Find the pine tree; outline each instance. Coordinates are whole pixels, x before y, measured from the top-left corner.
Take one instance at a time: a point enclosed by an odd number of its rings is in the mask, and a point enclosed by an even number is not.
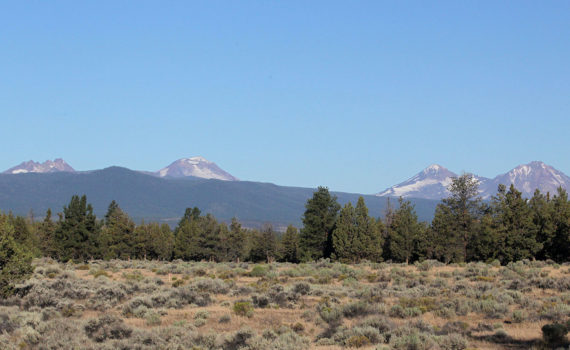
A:
[[[286,230],[282,238],[281,244],[282,248],[282,260],[286,262],[290,262],[295,263],[299,262],[298,249],[299,251],[299,236],[297,228],[292,225],[289,225]]]
[[[536,227],[533,222],[533,217],[530,208],[520,192],[512,184],[507,192],[504,185],[499,185],[498,194],[493,198],[493,202],[495,218],[495,225],[499,239],[498,252],[498,258],[502,263],[506,263],[523,259],[532,258],[541,249],[541,245],[536,238]]]
[[[198,225],[198,220],[181,220],[181,221],[175,231],[174,258],[185,260],[195,260],[199,256],[198,251],[198,241],[200,233],[200,229]]]
[[[46,215],[44,219],[38,226],[38,237],[40,244],[40,248],[42,255],[47,257],[56,258],[57,256],[57,249],[55,241],[55,237],[56,225],[52,220],[52,213],[51,209],[46,210]]]
[[[276,234],[271,224],[265,224],[261,231],[254,231],[252,239],[253,239],[253,244],[251,249],[249,259],[255,262],[265,261],[268,262],[272,262],[279,258],[278,253],[277,239]]]
[[[349,201],[341,210],[335,230],[333,232],[333,245],[334,257],[339,260],[345,262],[358,262],[364,259],[375,261],[380,261],[382,253],[382,240],[376,221],[368,215],[368,209],[365,204],[363,196],[360,196],[355,208]]]
[[[474,227],[474,230],[468,243],[468,252],[469,260],[474,261],[491,261],[496,259],[498,255],[497,249],[499,242],[499,237],[495,226],[491,208],[487,204],[484,207],[483,213],[480,219]]]
[[[438,243],[438,249],[445,261],[449,261],[460,262],[469,260],[469,255],[468,246],[474,232],[476,232],[476,225],[481,216],[481,199],[478,195],[478,180],[469,174],[464,174],[456,178],[452,178],[452,182],[448,189],[451,193],[450,197],[443,199],[441,204],[438,204],[432,225],[432,231],[437,235],[442,236],[444,240]]]
[[[14,284],[24,279],[33,272],[33,268],[31,264],[32,256],[30,252],[23,246],[17,243],[14,237],[16,234],[12,225],[8,222],[8,218],[4,215],[0,213],[0,297],[4,298],[12,294]]]
[[[552,210],[554,229],[551,240],[547,247],[548,256],[552,259],[559,262],[564,262],[569,260],[570,250],[570,203],[568,200],[568,194],[563,188],[559,188],[552,201]]]
[[[436,207],[435,213],[428,231],[427,234],[431,243],[430,251],[427,255],[431,258],[437,259],[446,263],[455,262],[463,261],[463,253],[461,249],[458,249],[458,244],[459,238],[454,230],[455,226],[454,219],[454,215],[450,207],[440,203]]]
[[[377,262],[381,260],[382,252],[382,239],[380,231],[378,231],[378,226],[374,218],[370,217],[368,209],[362,196],[360,196],[355,209],[357,230],[357,244],[353,244],[358,261],[365,259],[370,261]]]
[[[333,257],[337,260],[347,263],[355,260],[354,251],[354,245],[353,240],[357,237],[356,214],[355,210],[350,201],[344,205],[345,206],[341,209],[333,234],[333,249],[334,253]]]
[[[390,251],[392,259],[399,262],[404,262],[409,263],[416,252],[416,245],[420,235],[421,229],[414,206],[410,201],[405,201],[401,196],[399,199],[399,207],[394,213],[391,224],[390,233]]]
[[[88,204],[85,194],[81,197],[74,195],[71,199],[69,205],[63,208],[63,214],[58,224],[55,234],[55,238],[57,249],[57,255],[60,261],[76,260],[85,261],[91,258],[97,258],[101,257],[99,234],[99,228],[91,204]]]
[[[325,257],[330,257],[332,250],[332,235],[340,208],[336,196],[331,196],[327,187],[319,187],[317,191],[313,193],[313,197],[308,200],[305,206],[306,209],[302,219],[303,223],[303,227],[300,234],[300,243],[301,261],[307,261],[316,260]]]
[[[107,212],[105,216],[105,224],[102,231],[103,236],[106,238],[106,252],[103,254],[108,258],[112,258],[127,259],[135,256],[135,241],[134,237],[135,225],[128,215],[121,209],[117,203],[113,200],[110,204]]]
[[[167,223],[163,223],[165,224],[160,225],[160,236],[155,239],[153,235],[153,250],[157,259],[162,260],[169,260],[172,258],[174,246],[174,235]]]
[[[528,203],[531,213],[534,226],[535,225],[537,241],[542,245],[542,249],[536,254],[536,258],[544,260],[545,259],[551,258],[551,253],[553,249],[554,239],[556,228],[554,217],[555,215],[553,202],[550,198],[550,194],[544,195],[537,189]]]
[[[244,230],[242,229],[241,225],[238,220],[234,217],[231,222],[229,229],[224,224],[220,232],[220,238],[221,254],[220,259],[224,261],[238,261],[244,258],[245,254],[244,249],[246,239]]]

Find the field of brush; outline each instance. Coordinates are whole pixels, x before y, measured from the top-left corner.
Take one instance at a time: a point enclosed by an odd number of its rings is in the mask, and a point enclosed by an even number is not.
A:
[[[0,349],[316,349],[335,349],[350,348],[375,349],[548,349],[560,346],[568,348],[567,340],[543,335],[542,326],[554,323],[568,324],[570,316],[570,266],[536,261],[523,261],[504,266],[481,263],[446,265],[433,261],[410,265],[379,263],[348,265],[323,261],[307,264],[273,264],[134,261],[94,261],[87,264],[62,264],[43,259],[34,261],[35,273],[29,280],[17,286],[17,295],[0,301]]]

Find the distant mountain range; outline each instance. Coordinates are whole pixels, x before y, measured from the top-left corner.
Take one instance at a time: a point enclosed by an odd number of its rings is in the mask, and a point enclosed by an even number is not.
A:
[[[161,170],[154,172],[143,171],[143,173],[160,177],[176,178],[187,177],[194,177],[208,179],[215,179],[227,181],[239,181],[238,179],[220,168],[215,163],[197,155],[196,157],[184,158],[177,160]],[[71,166],[62,159],[58,158],[53,161],[48,160],[43,163],[38,163],[31,160],[20,164],[3,172],[5,174],[40,173],[67,172],[76,172]]]
[[[528,164],[520,165],[506,173],[497,176],[491,179],[475,175],[471,175],[478,180],[480,195],[483,199],[489,199],[496,194],[499,183],[509,187],[512,183],[522,193],[524,197],[531,198],[537,188],[543,193],[548,193],[555,194],[558,188],[570,189],[570,177],[558,170],[540,161],[534,161]],[[406,181],[391,187],[377,194],[377,196],[384,197],[390,197],[421,198],[426,199],[439,200],[446,197],[450,194],[447,188],[451,182],[452,177],[459,176],[440,165],[435,164],[430,166]]]
[[[123,209],[137,220],[156,220],[176,223],[186,207],[198,206],[204,213],[210,213],[222,220],[228,221],[235,216],[248,227],[257,227],[265,223],[272,223],[279,229],[289,224],[300,225],[306,202],[315,190],[311,188],[289,187],[257,182],[241,181],[220,168],[216,164],[201,157],[182,158],[155,172],[135,171],[119,167],[112,167],[101,170],[76,171],[62,159],[40,163],[27,161],[0,174],[0,210],[25,215],[32,211],[37,215],[43,215],[48,208],[58,213],[74,194],[86,194],[89,202],[93,204],[96,215],[103,216],[111,200],[116,200]],[[388,198],[403,196],[414,204],[420,220],[430,221],[436,206],[441,199],[449,195],[447,188],[456,174],[439,165],[432,165],[408,180],[375,195],[363,195],[372,216],[380,217],[384,215]],[[527,197],[531,197],[537,187],[543,192],[555,193],[558,187],[570,188],[570,178],[561,172],[541,162],[531,162],[491,179],[473,175],[479,180],[481,197],[488,199],[496,193],[498,184],[502,183],[508,186],[512,183]],[[333,192],[341,203],[356,202],[360,194],[354,193]],[[392,200],[392,205],[397,207],[397,201]]]
[[[307,188],[278,186],[274,184],[244,181],[225,181],[214,179],[203,179],[192,176],[180,178],[162,177],[118,167],[111,167],[106,169],[83,172],[67,172],[0,174],[0,210],[4,212],[11,211],[16,214],[27,215],[32,211],[37,220],[43,216],[49,207],[55,212],[61,212],[64,205],[68,205],[73,194],[86,195],[88,202],[92,204],[98,217],[103,217],[110,202],[115,199],[121,207],[138,222],[153,220],[176,224],[186,208],[196,206],[204,213],[211,213],[220,220],[229,221],[235,215],[245,227],[259,227],[265,223],[272,223],[278,229],[282,230],[289,224],[300,226],[306,203],[316,189]],[[420,220],[431,220],[437,201],[418,199],[412,199]],[[384,214],[387,202],[386,198],[369,195],[364,195],[365,200],[371,215],[381,218]],[[339,203],[356,202],[360,194],[333,192],[338,198]],[[392,201],[392,206],[397,206],[397,202]]]

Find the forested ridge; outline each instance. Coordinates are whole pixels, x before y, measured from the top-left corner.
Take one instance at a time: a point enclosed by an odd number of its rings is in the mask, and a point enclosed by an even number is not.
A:
[[[100,219],[95,216],[86,196],[74,196],[56,217],[49,209],[44,219],[39,221],[10,214],[1,214],[0,223],[3,236],[10,236],[14,243],[34,256],[48,256],[61,261],[99,259],[135,259],[236,261],[234,260],[299,262],[328,258],[344,262],[377,261],[412,262],[417,260],[436,259],[446,263],[499,260],[502,264],[523,259],[551,259],[559,262],[567,260],[570,247],[570,205],[566,191],[560,188],[555,195],[543,194],[538,191],[527,201],[515,187],[499,186],[497,195],[489,202],[483,202],[477,195],[477,183],[472,177],[465,175],[454,179],[450,187],[451,196],[443,200],[437,207],[432,222],[419,222],[413,204],[401,198],[397,206],[388,205],[382,219],[372,218],[362,196],[354,205],[350,202],[341,207],[327,188],[320,187],[307,202],[301,231],[290,225],[284,234],[277,233],[270,224],[259,230],[243,228],[235,217],[229,225],[208,214],[203,215],[198,208],[188,208],[173,231],[168,225],[152,222],[136,224],[114,200],[108,207],[106,215]]]

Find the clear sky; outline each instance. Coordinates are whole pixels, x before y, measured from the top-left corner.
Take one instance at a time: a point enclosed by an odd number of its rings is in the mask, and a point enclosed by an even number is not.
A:
[[[62,157],[79,171],[117,165],[144,170],[158,170],[178,158],[201,155],[240,179],[306,187],[322,185],[338,191],[374,193],[407,179],[433,162],[457,172],[468,171],[491,177],[533,160],[542,160],[568,174],[570,170],[570,1],[239,1],[70,1],[4,1],[0,3],[0,171],[29,159],[40,161]]]

